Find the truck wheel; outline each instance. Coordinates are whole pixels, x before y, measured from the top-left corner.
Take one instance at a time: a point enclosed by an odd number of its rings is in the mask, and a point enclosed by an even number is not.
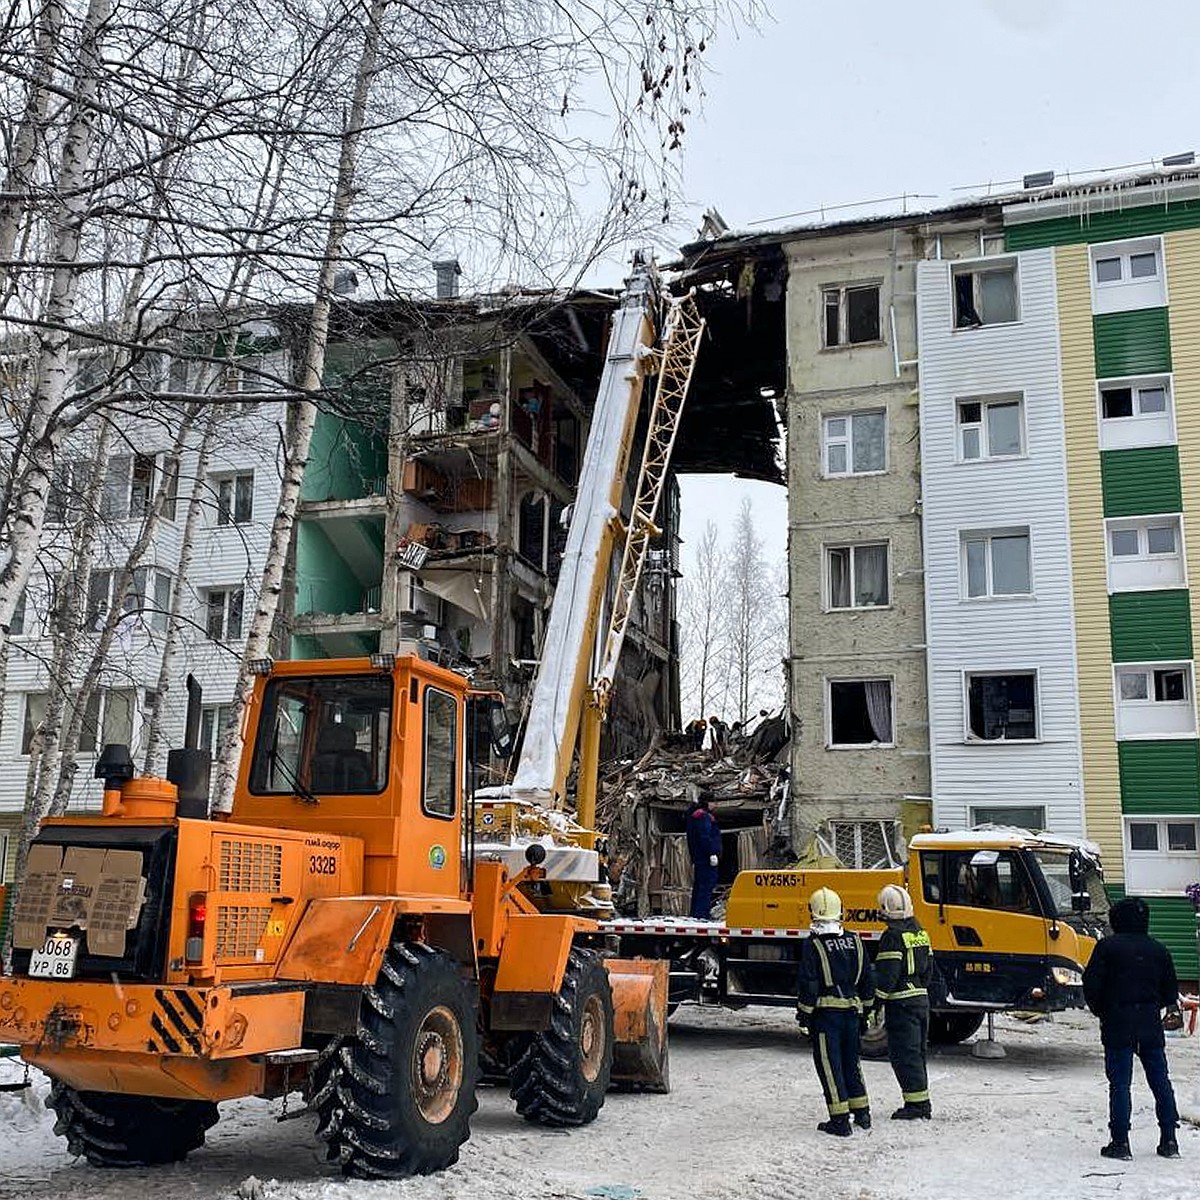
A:
[[[968,1012],[934,1012],[930,1014],[929,1043],[936,1045],[950,1045],[959,1044],[977,1032],[984,1020],[984,1014]]]
[[[613,1057],[614,1015],[611,984],[599,957],[590,951],[575,949],[570,953],[561,989],[554,999],[550,1027],[527,1037],[515,1051],[510,1074],[510,1092],[519,1114],[532,1123],[559,1127],[584,1125],[594,1120],[603,1104],[610,1081]]]
[[[328,1144],[328,1159],[339,1162],[345,1174],[360,1178],[397,1178],[440,1171],[454,1164],[469,1133],[469,1120],[477,1105],[476,1088],[479,1072],[479,1048],[474,1005],[455,959],[422,944],[394,942],[386,953],[376,985],[364,990],[356,1034],[330,1044],[315,1066],[309,1101],[319,1114],[317,1135]]]
[[[889,1053],[887,1030],[882,1014],[876,1010],[871,1017],[867,1026],[860,1039],[860,1053],[863,1058],[873,1060],[888,1059]]]
[[[54,1132],[65,1137],[71,1154],[83,1157],[94,1167],[131,1167],[159,1165],[180,1161],[204,1143],[206,1131],[219,1120],[215,1103],[100,1092],[81,1092],[55,1079],[45,1105],[56,1113]]]

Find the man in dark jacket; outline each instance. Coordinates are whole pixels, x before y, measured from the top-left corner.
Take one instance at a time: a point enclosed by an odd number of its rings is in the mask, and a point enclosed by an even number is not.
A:
[[[830,888],[817,888],[808,902],[812,919],[809,936],[800,944],[797,1021],[810,1032],[816,1066],[830,1118],[818,1124],[818,1131],[843,1138],[851,1135],[851,1116],[859,1128],[871,1128],[870,1106],[860,1066],[860,1021],[873,1004],[875,985],[872,969],[859,936],[841,926],[842,905],[839,895]]]
[[[702,920],[710,920],[713,892],[717,882],[721,840],[720,829],[710,811],[710,797],[702,792],[697,801],[689,808],[686,821],[687,845],[693,868],[693,887],[691,899],[690,917]]]
[[[1109,1090],[1110,1143],[1101,1149],[1103,1157],[1124,1160],[1132,1158],[1129,1143],[1133,1055],[1139,1058],[1154,1097],[1160,1136],[1157,1153],[1166,1158],[1179,1157],[1176,1136],[1178,1113],[1168,1071],[1161,1011],[1178,1003],[1178,985],[1171,955],[1161,943],[1148,936],[1149,910],[1143,899],[1129,896],[1112,906],[1109,916],[1113,934],[1098,941],[1083,976],[1086,1005],[1099,1018]]]
[[[902,1092],[903,1106],[892,1113],[892,1119],[908,1120],[932,1118],[927,1078],[926,1050],[929,1028],[929,1002],[927,989],[933,966],[929,936],[915,919],[911,896],[899,885],[887,885],[879,893],[878,906],[886,925],[875,960],[876,1000],[883,1005],[889,1058]]]

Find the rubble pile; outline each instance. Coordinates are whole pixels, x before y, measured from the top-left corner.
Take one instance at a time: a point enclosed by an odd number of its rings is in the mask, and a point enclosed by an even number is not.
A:
[[[792,861],[789,803],[788,728],[782,716],[764,721],[750,738],[735,744],[723,755],[695,748],[692,739],[682,734],[663,734],[640,759],[610,762],[602,767],[596,826],[608,841],[608,865],[617,910],[626,915],[686,915],[692,881],[684,831],[687,809],[703,792],[711,798],[712,810],[725,835],[726,853],[718,896],[721,900],[737,870],[761,866],[779,866]]]

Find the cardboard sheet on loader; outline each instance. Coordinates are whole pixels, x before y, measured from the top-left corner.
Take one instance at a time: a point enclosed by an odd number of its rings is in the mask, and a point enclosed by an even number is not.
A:
[[[62,848],[50,845],[31,846],[25,886],[19,892],[13,920],[15,948],[34,950],[42,946],[50,929],[85,929],[89,954],[116,957],[124,953],[127,930],[136,925],[146,889],[142,874],[143,856],[142,851],[79,847]]]

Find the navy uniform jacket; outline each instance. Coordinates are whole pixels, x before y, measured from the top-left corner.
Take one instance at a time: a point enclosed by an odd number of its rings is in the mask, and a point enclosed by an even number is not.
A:
[[[881,939],[875,961],[876,995],[881,1002],[901,1002],[925,999],[933,965],[929,936],[914,918],[886,921],[886,929]]]
[[[875,985],[874,973],[858,934],[839,928],[834,931],[813,933],[801,943],[799,963],[798,1006],[801,1012],[809,1014],[840,1010],[850,1010],[858,1014],[871,1007],[874,1001]]]
[[[711,813],[702,807],[697,806],[689,812],[687,819],[687,841],[689,854],[693,863],[707,866],[711,855],[720,855],[722,847],[720,829]]]

